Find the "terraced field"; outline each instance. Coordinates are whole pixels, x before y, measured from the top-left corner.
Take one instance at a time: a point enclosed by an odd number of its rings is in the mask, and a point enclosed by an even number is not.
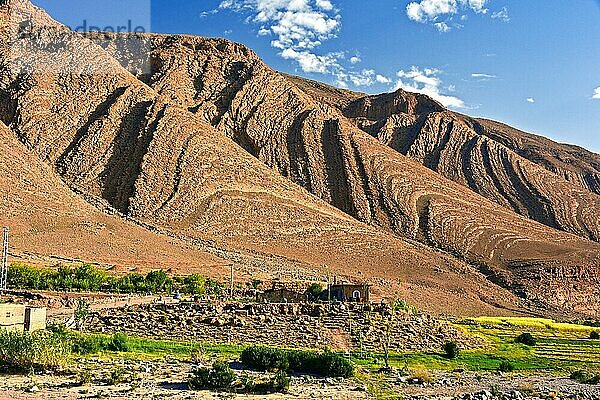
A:
[[[439,353],[392,353],[391,364],[401,369],[407,367],[413,370],[435,370],[452,371],[458,368],[470,371],[496,371],[502,361],[508,361],[515,367],[517,372],[526,374],[549,373],[567,376],[577,370],[600,371],[600,341],[588,339],[592,328],[571,324],[558,324],[546,319],[526,318],[497,318],[484,317],[455,322],[456,327],[471,335],[481,338],[486,344],[479,349],[463,350],[457,359],[449,360],[443,356],[441,349]],[[532,347],[516,343],[515,338],[523,332],[529,332],[535,337],[538,343]],[[357,362],[367,367],[377,368],[367,358],[358,358]],[[383,354],[373,354],[377,359]]]

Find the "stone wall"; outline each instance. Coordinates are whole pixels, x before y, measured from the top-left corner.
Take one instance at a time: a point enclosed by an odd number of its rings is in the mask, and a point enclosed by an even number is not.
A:
[[[336,349],[358,349],[381,351],[388,320],[391,327],[391,351],[440,351],[442,345],[449,340],[457,342],[462,348],[473,347],[481,344],[446,323],[424,314],[395,313],[393,319],[386,308],[359,305],[291,304],[229,304],[181,303],[177,304],[153,304],[110,309],[90,314],[85,327],[93,332],[115,333],[122,332],[132,335],[160,339],[190,340],[210,343],[253,344],[301,348],[321,348],[326,346]]]

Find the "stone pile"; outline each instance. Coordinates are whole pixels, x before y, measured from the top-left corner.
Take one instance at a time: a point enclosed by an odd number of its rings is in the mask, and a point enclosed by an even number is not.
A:
[[[371,351],[382,351],[387,324],[390,324],[391,351],[438,351],[446,341],[456,341],[462,348],[473,347],[473,340],[448,324],[424,314],[396,314],[392,319],[386,309],[367,307],[361,305],[293,304],[235,304],[213,303],[184,303],[171,304],[150,304],[109,309],[90,314],[86,324],[88,331],[110,333],[123,332],[130,335],[161,339],[188,340],[217,343],[246,344],[263,344],[273,346],[308,348],[320,348],[325,347]]]

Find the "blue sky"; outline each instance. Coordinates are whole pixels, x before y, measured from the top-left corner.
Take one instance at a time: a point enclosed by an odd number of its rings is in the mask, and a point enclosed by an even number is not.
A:
[[[600,0],[412,0],[153,0],[107,1],[94,6],[92,0],[33,0],[58,19],[72,26],[82,20],[99,21],[98,25],[122,24],[121,20],[131,19],[153,31],[163,33],[182,33],[226,38],[246,44],[275,69],[368,93],[392,91],[399,87],[428,94],[457,111],[502,121],[521,129],[543,135],[562,142],[578,144],[600,153]],[[65,6],[71,1],[76,2],[76,7]]]

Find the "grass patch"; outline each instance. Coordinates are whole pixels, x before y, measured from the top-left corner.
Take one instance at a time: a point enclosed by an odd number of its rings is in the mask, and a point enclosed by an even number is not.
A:
[[[61,340],[51,333],[47,332],[37,332],[33,333],[25,332],[9,332],[2,329],[0,332],[0,370],[23,372],[28,372],[34,369],[55,369],[65,364],[69,352],[69,348]]]

